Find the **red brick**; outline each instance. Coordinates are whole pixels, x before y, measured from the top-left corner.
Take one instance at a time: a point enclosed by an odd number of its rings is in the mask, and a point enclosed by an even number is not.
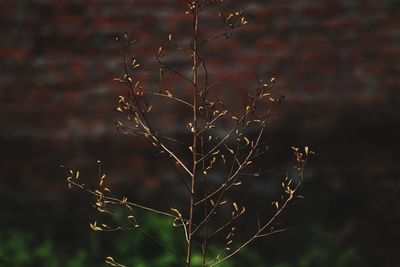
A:
[[[390,30],[394,30],[398,31],[400,27],[400,20],[399,16],[389,16],[391,17],[387,17],[383,20],[382,25],[385,29]]]
[[[330,31],[355,31],[361,27],[362,26],[360,21],[355,19],[341,18],[334,18],[324,22],[325,28]]]
[[[323,18],[332,16],[336,16],[342,14],[344,11],[343,7],[338,3],[337,3],[318,2],[320,3],[316,3],[307,5],[302,5],[299,9],[299,13],[306,16],[313,17],[323,17]]]
[[[31,51],[23,49],[13,48],[9,48],[7,49],[3,48],[1,49],[0,50],[0,58],[12,60],[20,60],[25,59],[29,56],[31,55]]]
[[[37,89],[35,92],[35,102],[43,104],[46,104],[51,103],[52,99],[52,95],[49,90],[42,88],[41,89]]]
[[[122,72],[122,66],[109,64],[110,60],[120,62],[120,44],[113,39],[127,30],[138,41],[133,50],[142,64],[142,71],[150,70],[151,77],[138,73],[144,87],[157,86],[158,66],[154,62],[154,57],[159,45],[166,42],[169,31],[179,40],[179,35],[190,29],[190,16],[185,15],[183,10],[177,10],[185,4],[165,0],[149,1],[145,0],[135,1],[134,5],[128,1],[70,1],[60,0],[47,4],[30,3],[30,13],[15,24],[16,1],[0,2],[1,13],[9,13],[14,16],[2,16],[1,21],[7,25],[6,42],[0,50],[2,74],[15,75],[12,94],[6,96],[2,95],[2,99],[7,99],[6,112],[17,114],[37,113],[37,120],[45,120],[47,113],[40,110],[47,110],[61,117],[66,114],[71,118],[81,118],[83,128],[89,127],[86,121],[102,112],[105,117],[115,104],[114,98],[127,90],[111,80]],[[213,81],[233,74],[234,78],[224,84],[240,91],[246,86],[252,85],[256,75],[274,74],[279,78],[281,91],[294,92],[308,101],[321,103],[338,90],[349,95],[364,93],[367,81],[377,81],[377,85],[369,84],[371,97],[385,93],[396,84],[395,76],[399,69],[398,35],[399,19],[389,1],[364,1],[351,6],[345,1],[271,1],[256,0],[257,9],[251,10],[249,17],[250,25],[236,32],[231,40],[222,39],[212,43],[207,47],[210,73]],[[189,95],[192,89],[176,75],[170,73],[164,77],[163,86],[170,88],[178,88],[180,93]],[[203,17],[201,33],[203,37],[220,30],[216,13]],[[190,58],[186,57],[183,62],[176,62],[180,69],[190,68]],[[343,102],[351,106],[355,99],[343,98]],[[63,133],[65,128],[54,126],[57,132]],[[214,91],[224,91],[224,86],[218,86]],[[48,9],[50,16],[39,16]],[[14,107],[14,103],[21,103],[22,107]],[[90,99],[90,106],[83,105]],[[97,88],[106,88],[101,93]],[[26,93],[28,87],[33,93]],[[34,104],[41,103],[40,108]]]
[[[256,47],[257,51],[268,51],[273,50],[282,49],[287,47],[287,43],[283,42],[285,41],[280,39],[274,38],[265,38],[267,39],[263,39],[257,42],[257,46]]]
[[[0,14],[4,15],[9,16],[13,14],[17,11],[17,2],[15,1],[1,1],[0,4]]]
[[[388,61],[396,60],[400,60],[400,50],[398,46],[393,46],[391,47],[384,47],[381,49],[380,50],[379,57],[383,62]]]
[[[85,18],[81,16],[77,15],[58,15],[53,22],[55,24],[52,24],[58,28],[74,28],[78,31],[79,27],[83,26],[84,20]]]

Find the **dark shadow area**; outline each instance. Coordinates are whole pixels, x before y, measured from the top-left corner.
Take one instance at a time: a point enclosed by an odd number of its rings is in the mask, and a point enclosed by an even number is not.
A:
[[[271,201],[279,192],[281,179],[291,168],[292,154],[290,146],[309,146],[317,153],[308,164],[302,194],[305,198],[296,202],[281,219],[283,223],[295,229],[257,241],[225,266],[317,267],[398,266],[400,210],[400,164],[400,108],[400,34],[399,5],[396,0],[319,2],[301,1],[255,1],[250,1],[246,8],[251,26],[240,31],[231,38],[209,46],[211,78],[226,77],[233,73],[233,79],[217,89],[234,102],[240,100],[237,96],[255,84],[257,75],[278,77],[275,89],[277,94],[286,96],[273,112],[264,138],[269,147],[268,153],[258,161],[267,172],[266,178],[248,179],[236,197],[247,202],[250,211],[271,210]],[[97,160],[101,160],[111,188],[116,194],[164,209],[182,205],[187,198],[184,188],[175,177],[166,159],[140,139],[124,136],[115,129],[117,97],[125,90],[111,79],[121,74],[119,46],[115,38],[127,31],[138,40],[136,50],[147,72],[138,74],[146,87],[151,88],[158,84],[159,72],[153,58],[159,44],[167,41],[168,33],[183,34],[187,31],[187,20],[178,1],[157,0],[153,1],[25,1],[0,2],[0,26],[2,30],[0,49],[0,215],[0,265],[12,267],[27,266],[105,266],[104,259],[108,255],[123,260],[127,266],[180,266],[174,256],[138,233],[94,233],[88,225],[99,218],[92,206],[95,201],[82,191],[68,189],[62,164],[79,169],[82,177],[88,184],[97,182]],[[149,231],[178,251],[183,248],[176,229],[170,229],[170,222],[140,213],[140,218]],[[182,140],[187,138],[182,131],[184,110],[166,105],[158,110],[164,115],[155,119]],[[163,81],[168,88],[182,88],[182,82],[171,74]],[[218,22],[204,22],[204,36],[213,31]],[[249,233],[252,221],[241,221],[244,236]],[[173,64],[184,69],[187,65],[172,56]],[[121,217],[110,218],[111,223],[118,223]]]

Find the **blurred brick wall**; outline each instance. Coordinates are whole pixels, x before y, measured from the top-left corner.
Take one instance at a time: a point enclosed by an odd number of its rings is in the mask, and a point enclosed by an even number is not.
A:
[[[6,0],[0,2],[1,43],[0,48],[0,115],[3,177],[16,184],[41,188],[41,183],[49,185],[48,181],[55,181],[53,190],[63,191],[56,168],[61,163],[80,159],[95,160],[100,157],[113,163],[109,169],[139,170],[156,175],[140,157],[142,150],[117,134],[113,122],[116,116],[113,111],[116,96],[123,93],[123,89],[111,80],[121,72],[119,62],[119,46],[114,38],[127,30],[137,41],[136,53],[149,73],[142,78],[150,85],[157,80],[158,73],[153,56],[159,45],[165,42],[170,32],[178,36],[189,29],[189,21],[179,1],[165,0],[99,0],[93,1],[61,0]],[[287,145],[296,142],[318,146],[322,160],[318,168],[354,168],[358,171],[373,162],[376,170],[399,171],[394,159],[397,145],[395,137],[398,133],[400,69],[400,4],[395,0],[345,0],[331,1],[289,0],[277,1],[253,0],[249,1],[233,1],[234,7],[244,6],[250,25],[234,34],[232,40],[215,42],[210,47],[213,78],[233,72],[236,80],[249,80],[244,85],[251,87],[255,82],[255,74],[278,77],[276,91],[286,95],[277,120],[270,140]],[[209,15],[203,32],[204,36],[218,29],[216,11],[215,18]],[[170,76],[169,86],[175,86],[178,81]]]

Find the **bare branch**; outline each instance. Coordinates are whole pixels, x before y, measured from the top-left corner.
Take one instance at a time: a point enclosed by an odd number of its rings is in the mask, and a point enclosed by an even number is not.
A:
[[[146,92],[146,94],[147,94],[163,97],[172,99],[184,104],[190,107],[190,108],[194,108],[192,107],[194,106],[186,101],[174,96],[171,94],[166,94],[151,92]]]
[[[161,60],[160,59],[158,55],[156,58],[156,59],[158,63],[166,69],[167,69],[183,79],[184,80],[190,84],[193,85],[193,81],[188,78],[185,76],[183,74],[172,67],[165,63]]]
[[[120,199],[108,196],[92,190],[88,188],[83,184],[80,184],[71,179],[66,180],[68,183],[81,189],[86,191],[91,194],[97,197],[101,197],[105,199],[105,200],[112,201],[116,203],[122,203],[124,199]],[[132,202],[130,202],[126,201],[125,204],[133,207],[137,208],[157,214],[172,218],[176,218],[176,216],[172,214],[162,211],[157,210],[143,205]]]
[[[195,205],[201,204],[202,203],[212,197],[219,192],[227,187],[230,188],[236,180],[235,179],[239,173],[243,168],[247,166],[247,163],[252,154],[253,153],[256,146],[259,142],[261,138],[265,128],[265,124],[263,124],[256,141],[256,144],[251,150],[247,156],[243,161],[238,167],[234,173],[229,177],[227,179],[225,183],[211,193],[207,195],[207,197],[202,199],[195,203]]]
[[[215,263],[211,264],[210,267],[215,266],[223,262],[232,257],[256,239],[256,238],[263,237],[276,233],[284,231],[286,229],[275,230],[271,229],[268,233],[263,233],[277,218],[286,208],[289,202],[293,199],[294,193],[298,190],[302,183],[304,172],[303,174],[304,169],[307,159],[302,158],[303,154],[299,153],[295,148],[295,154],[297,162],[300,163],[299,172],[300,180],[294,189],[289,189],[288,196],[280,207],[277,205],[278,209],[272,217],[262,226],[258,228],[254,235],[249,238],[248,240],[238,247],[232,252],[220,260]]]

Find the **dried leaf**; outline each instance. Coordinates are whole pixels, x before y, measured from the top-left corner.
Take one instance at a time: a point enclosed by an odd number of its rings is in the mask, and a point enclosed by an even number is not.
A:
[[[226,148],[233,156],[235,154],[234,150],[227,147]]]
[[[210,202],[213,207],[215,207],[215,202],[211,199],[210,198]]]
[[[220,150],[218,150],[214,152],[213,151],[212,155],[216,155],[220,153]]]
[[[182,214],[175,208],[171,208],[171,211],[175,212],[178,216],[178,218],[182,219],[180,218],[182,218]]]
[[[112,257],[108,256],[105,261],[106,263],[112,266],[121,267],[127,267],[124,265],[120,264],[115,261]]]
[[[248,145],[250,142],[248,138],[246,137],[244,137],[245,141],[246,141],[246,145]]]
[[[241,214],[245,213],[246,209],[243,205],[241,212],[239,213]]]
[[[234,203],[233,201],[233,206],[236,211],[238,212],[239,211],[238,206],[235,201]]]
[[[223,205],[227,203],[227,200],[225,200],[221,202],[220,201],[219,205]]]
[[[164,94],[167,96],[172,98],[173,96],[173,95],[170,91],[166,90],[164,90]]]
[[[103,229],[97,226],[97,222],[95,221],[92,225],[92,223],[89,224],[92,230],[97,231],[102,231]]]
[[[163,57],[165,55],[165,51],[163,47],[161,45],[158,50],[158,55],[159,57]]]

